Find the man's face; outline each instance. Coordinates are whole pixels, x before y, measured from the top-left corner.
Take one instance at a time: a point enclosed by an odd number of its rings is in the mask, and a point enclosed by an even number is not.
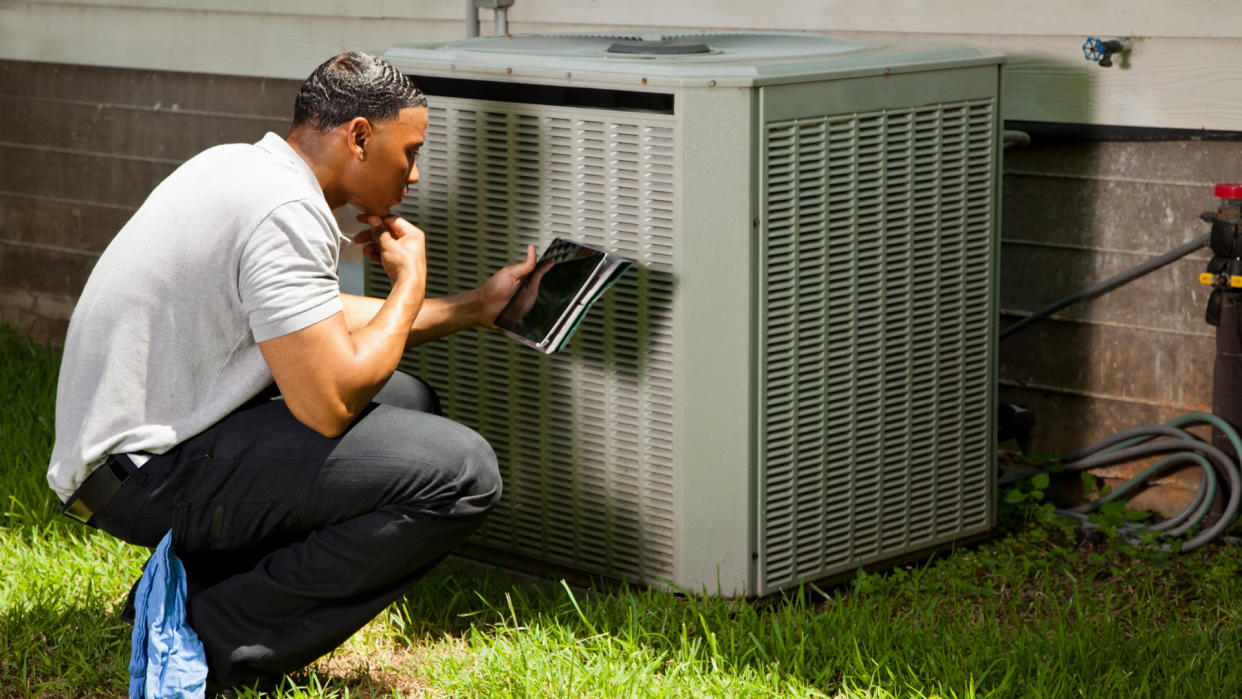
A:
[[[424,107],[411,107],[400,110],[397,119],[371,124],[371,135],[362,146],[364,157],[357,163],[351,178],[351,202],[364,212],[381,215],[385,214],[405,197],[408,186],[418,181],[419,174],[415,158],[423,144],[428,123],[428,110]]]

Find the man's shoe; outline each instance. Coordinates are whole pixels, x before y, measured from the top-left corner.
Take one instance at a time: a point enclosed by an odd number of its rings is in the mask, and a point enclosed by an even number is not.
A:
[[[135,603],[136,593],[140,578],[131,587],[124,603],[117,617],[123,622],[131,626],[135,624],[136,612]]]
[[[238,695],[232,688],[223,688],[216,685],[209,681],[206,685],[205,699],[236,699]]]

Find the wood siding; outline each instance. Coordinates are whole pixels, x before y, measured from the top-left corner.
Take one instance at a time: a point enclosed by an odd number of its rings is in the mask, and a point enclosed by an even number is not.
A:
[[[717,30],[808,31],[846,36],[935,38],[967,43],[1002,52],[1009,57],[1003,102],[1005,119],[1191,129],[1242,130],[1242,3],[1229,0],[1141,3],[1107,0],[1091,3],[1063,0],[989,2],[985,0],[824,0],[775,3],[711,0],[695,3],[669,3],[662,0],[587,3],[564,0],[519,0],[508,13],[512,33],[612,32],[641,33],[655,27],[683,31]],[[0,58],[295,79],[300,80],[324,57],[351,48],[381,53],[393,44],[452,40],[464,37],[464,4],[458,0],[270,0],[260,3],[237,0],[38,0],[27,2],[0,2]],[[1087,36],[1134,39],[1130,54],[1110,69],[1084,61],[1081,47]],[[493,32],[491,11],[480,11],[484,36]],[[647,26],[634,26],[634,17],[653,18]]]

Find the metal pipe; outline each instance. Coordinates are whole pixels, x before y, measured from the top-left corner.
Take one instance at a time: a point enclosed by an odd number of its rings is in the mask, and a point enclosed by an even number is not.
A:
[[[480,26],[476,4],[476,0],[465,0],[466,4],[466,38],[476,38],[479,36]]]
[[[497,7],[494,12],[495,24],[495,36],[500,37],[508,36],[507,6],[503,7]]]
[[[1031,139],[1029,134],[1025,132],[1017,130],[1004,130],[1002,134],[1003,150],[1008,151],[1015,148],[1030,146]]]
[[[1209,234],[1178,247],[1156,258],[1151,259],[1131,269],[1108,278],[1067,297],[1016,322],[1000,331],[998,340],[1002,341],[1030,324],[1047,317],[1059,310],[1075,303],[1092,299],[1167,265],[1208,245],[1211,237]]]

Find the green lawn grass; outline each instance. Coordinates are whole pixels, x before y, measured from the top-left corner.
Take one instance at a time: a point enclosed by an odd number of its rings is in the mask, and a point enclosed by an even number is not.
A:
[[[580,588],[450,560],[339,650],[286,681],[280,697],[472,696],[527,697],[1235,697],[1242,694],[1242,666],[1234,657],[1242,647],[1242,547],[1213,545],[1182,557],[1114,548],[1079,550],[1072,531],[1010,509],[993,540],[880,574],[860,574],[851,582],[825,591],[811,589],[759,601],[701,598],[603,583]],[[43,478],[51,441],[57,355],[0,326],[0,475],[4,482],[0,545],[0,697],[124,697],[130,630],[115,615],[147,553],[60,517]]]

